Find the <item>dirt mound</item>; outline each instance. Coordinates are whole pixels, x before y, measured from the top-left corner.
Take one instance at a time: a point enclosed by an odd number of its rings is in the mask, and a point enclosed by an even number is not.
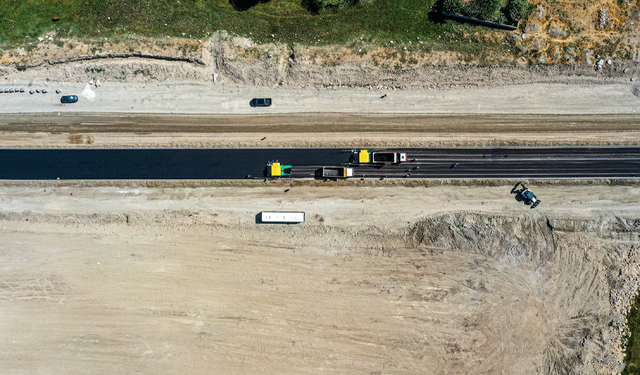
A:
[[[40,43],[27,52],[23,49],[7,50],[0,57],[0,76],[7,80],[56,81],[61,82],[72,81],[169,82],[227,83],[251,86],[316,88],[327,87],[406,88],[447,88],[461,86],[489,86],[534,83],[601,84],[608,78],[628,78],[640,72],[640,68],[631,62],[619,61],[599,65],[598,71],[590,64],[573,64],[518,66],[511,63],[461,63],[461,57],[452,52],[434,51],[415,52],[410,55],[399,47],[379,46],[366,56],[346,47],[334,46],[321,47],[275,43],[256,44],[250,39],[231,35],[224,31],[218,31],[206,40],[172,39],[167,41],[138,38],[109,42],[96,40],[84,42],[64,39]]]
[[[637,274],[640,255],[637,248],[640,232],[640,220],[619,217],[606,217],[595,219],[554,219],[535,215],[518,217],[494,216],[469,213],[458,213],[426,218],[411,230],[409,238],[411,245],[431,252],[454,251],[481,255],[482,262],[496,260],[494,267],[522,269],[528,276],[516,281],[514,292],[531,305],[511,314],[523,315],[517,319],[499,308],[483,318],[492,324],[505,327],[515,322],[530,325],[523,337],[535,354],[518,364],[520,373],[559,373],[563,374],[612,373],[619,371],[622,357],[621,341],[625,331],[624,314],[628,311],[630,298],[638,288],[638,283],[632,275]],[[484,289],[483,282],[471,281],[469,287]],[[508,331],[519,329],[511,326]]]
[[[543,220],[536,220],[531,217],[517,218],[510,217],[496,218],[484,215],[462,214],[443,216],[435,220],[428,220],[417,225],[412,232],[413,244],[430,248],[451,249],[464,249],[464,251],[483,254],[515,266],[520,266],[526,263],[542,264],[547,262],[553,253],[553,238],[551,230]]]
[[[601,83],[602,77],[626,77],[637,71],[633,64],[620,63],[614,66],[605,65],[601,71],[594,70],[592,66],[580,66],[575,64],[525,67],[506,64],[494,64],[486,66],[461,64],[456,58],[442,60],[431,52],[420,57],[420,63],[408,64],[394,63],[395,52],[384,49],[378,51],[382,64],[373,56],[358,59],[349,58],[350,54],[344,51],[303,46],[290,47],[280,44],[256,45],[246,38],[234,37],[225,32],[219,32],[214,35],[210,44],[213,63],[216,73],[223,82],[247,85],[305,87],[360,87],[383,88],[437,88],[463,86],[485,86],[527,83]]]
[[[200,65],[185,62],[157,60],[138,58],[105,58],[105,59],[82,61],[74,61],[65,63],[47,64],[21,72],[6,70],[6,76],[8,80],[66,82],[70,81],[81,82],[97,81],[134,82],[213,82],[211,70]]]

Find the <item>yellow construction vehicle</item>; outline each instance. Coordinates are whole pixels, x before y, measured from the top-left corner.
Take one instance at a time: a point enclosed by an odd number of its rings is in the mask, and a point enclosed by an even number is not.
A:
[[[387,151],[352,150],[351,163],[354,164],[398,164],[407,161],[407,154],[403,152]]]
[[[291,171],[292,165],[283,165],[277,160],[273,161],[269,161],[266,166],[265,171],[265,177],[270,178],[291,177]]]

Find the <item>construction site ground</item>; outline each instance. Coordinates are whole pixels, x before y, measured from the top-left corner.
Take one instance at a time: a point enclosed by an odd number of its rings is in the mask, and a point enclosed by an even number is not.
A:
[[[0,276],[0,369],[9,374],[56,373],[239,373],[448,374],[613,373],[621,367],[620,340],[629,299],[638,287],[640,188],[634,181],[583,184],[578,181],[534,186],[544,203],[533,211],[512,199],[509,181],[441,186],[398,184],[327,186],[308,184],[245,182],[245,186],[215,185],[185,188],[179,183],[80,183],[66,182],[6,183],[1,189]],[[263,210],[305,210],[307,219],[302,225],[256,225],[256,215]]]

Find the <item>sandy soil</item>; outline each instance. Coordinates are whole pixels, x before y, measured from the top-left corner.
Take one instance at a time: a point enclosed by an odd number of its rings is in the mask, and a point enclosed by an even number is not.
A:
[[[614,373],[621,367],[619,343],[629,296],[638,285],[639,186],[539,186],[534,190],[545,201],[534,213],[509,196],[510,185],[479,187],[336,187],[292,186],[287,194],[279,183],[264,187],[148,188],[131,182],[118,187],[80,187],[70,183],[0,187],[0,331],[0,371],[12,374],[174,373],[357,374],[455,374]],[[305,210],[308,221],[295,226],[255,224],[255,215],[263,210]]]

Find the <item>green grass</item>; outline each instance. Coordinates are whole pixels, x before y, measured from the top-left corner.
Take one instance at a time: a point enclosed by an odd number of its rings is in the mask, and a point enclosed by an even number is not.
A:
[[[627,316],[627,321],[630,334],[627,340],[627,345],[625,353],[625,362],[626,366],[621,375],[640,375],[640,293],[635,299]]]
[[[218,30],[226,30],[237,35],[248,36],[259,42],[275,40],[290,44],[296,42],[306,44],[339,44],[362,37],[369,41],[404,43],[423,41],[422,47],[429,50],[451,50],[474,54],[489,47],[500,49],[500,44],[464,36],[475,33],[485,34],[492,32],[481,28],[455,23],[436,24],[430,21],[428,15],[435,0],[374,0],[338,10],[326,10],[317,15],[312,15],[300,5],[300,0],[273,0],[241,12],[233,9],[227,0],[12,0],[0,0],[0,45],[24,45],[51,30],[55,30],[61,37],[108,37],[126,35],[130,33],[148,36],[190,36],[200,38]],[[55,16],[60,17],[61,21],[55,23],[50,20]]]

